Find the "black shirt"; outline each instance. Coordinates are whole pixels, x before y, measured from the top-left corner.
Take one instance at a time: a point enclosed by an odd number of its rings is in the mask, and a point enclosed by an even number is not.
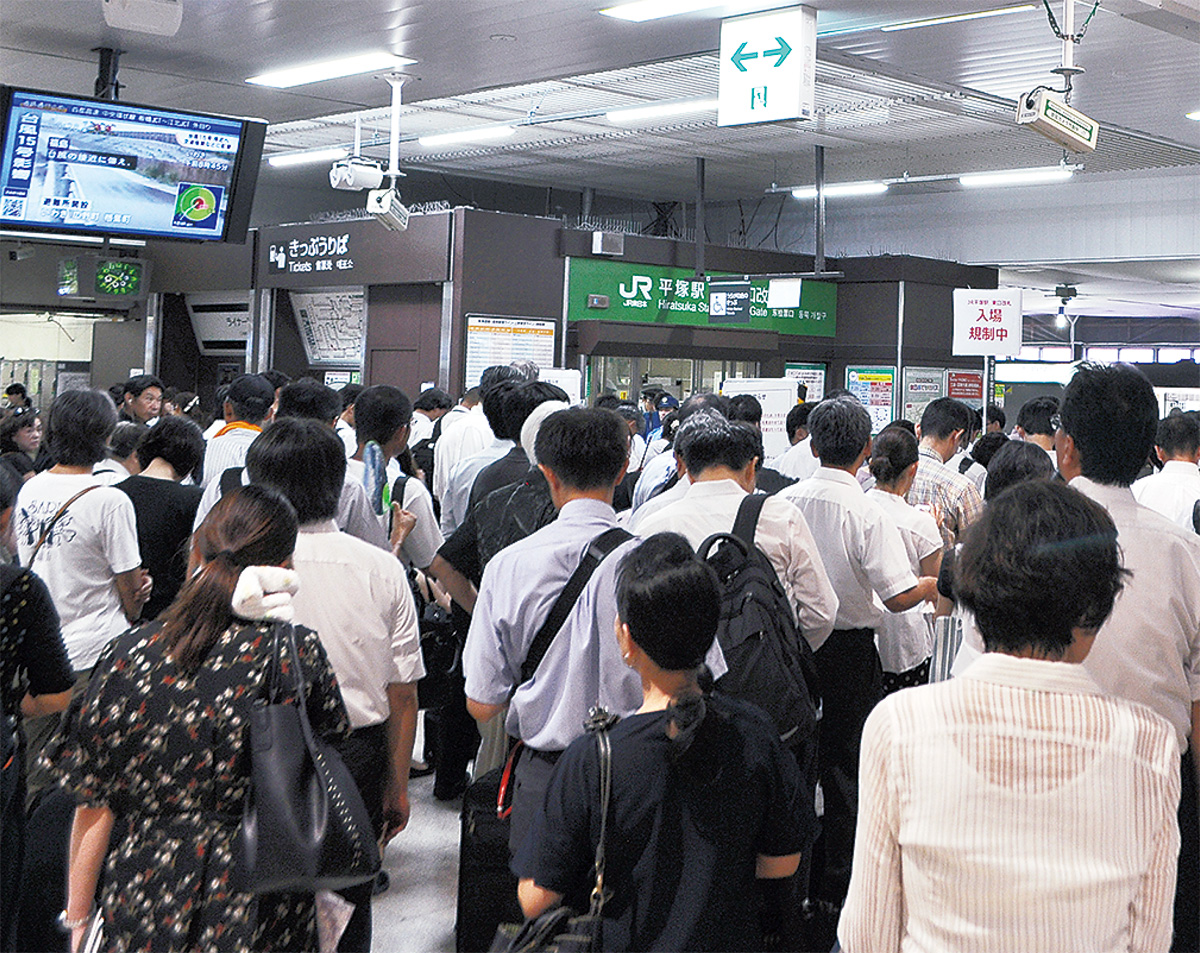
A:
[[[56,694],[71,689],[75,678],[59,629],[59,618],[46,585],[28,569],[0,563],[0,695],[4,715],[17,715],[23,691],[11,691],[19,675],[28,678],[28,692],[34,695]]]
[[[530,468],[529,460],[521,446],[515,446],[507,454],[483,468],[476,477],[471,489],[469,499],[472,508],[493,491],[523,480]]]
[[[143,566],[148,569],[153,580],[152,593],[141,614],[144,619],[154,619],[173,602],[185,579],[187,562],[187,546],[195,516],[203,491],[200,487],[184,486],[169,480],[140,476],[132,476],[116,485],[131,498],[135,511],[138,541]]]
[[[664,712],[634,714],[610,729],[613,762],[605,884],[613,893],[604,910],[604,948],[608,950],[754,950],[764,948],[754,898],[757,855],[784,856],[799,852],[811,836],[804,830],[797,765],[761,711],[716,693],[708,697],[709,712],[684,757],[675,761]],[[512,865],[517,877],[530,877],[540,886],[563,894],[566,905],[584,912],[593,881],[592,866],[599,834],[599,759],[595,737],[589,735],[572,742],[556,766],[543,807]]]

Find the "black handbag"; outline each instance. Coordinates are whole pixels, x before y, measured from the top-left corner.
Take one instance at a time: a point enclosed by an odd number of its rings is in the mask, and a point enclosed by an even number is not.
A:
[[[246,882],[243,889],[256,893],[341,889],[373,879],[382,864],[368,809],[355,782],[333,746],[314,736],[307,713],[306,687],[293,627],[283,622],[273,625],[273,648],[264,697],[254,703],[251,716],[251,783],[246,796],[240,834],[240,846]],[[281,654],[286,651],[295,700],[285,702]]]
[[[608,730],[618,719],[602,709],[593,709],[587,724],[588,731],[595,735],[599,751],[601,823],[594,863],[595,882],[591,893],[588,913],[581,915],[564,906],[555,907],[521,924],[500,924],[488,953],[598,953],[602,948],[602,911],[608,896],[604,887],[606,833],[612,782],[612,756]]]

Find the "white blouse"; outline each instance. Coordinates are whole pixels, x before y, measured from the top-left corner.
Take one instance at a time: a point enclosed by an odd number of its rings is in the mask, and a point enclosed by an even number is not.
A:
[[[1082,666],[987,653],[957,679],[892,694],[873,710],[863,732],[859,812],[851,881],[838,932],[845,953],[904,951],[1047,953],[1168,950],[1179,837],[1176,816],[1180,787],[1180,752],[1169,723],[1143,706],[1105,696]]]

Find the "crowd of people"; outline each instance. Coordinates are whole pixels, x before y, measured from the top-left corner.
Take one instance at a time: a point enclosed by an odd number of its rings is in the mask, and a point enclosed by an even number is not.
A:
[[[0,848],[0,950],[77,949],[98,910],[109,949],[317,949],[323,900],[297,893],[255,895],[239,882],[238,830],[249,785],[250,712],[263,694],[276,622],[295,624],[303,688],[294,695],[348,767],[382,844],[409,824],[409,778],[434,773],[433,797],[450,803],[503,774],[510,881],[497,879],[495,903],[465,913],[495,928],[514,892],[526,917],[597,907],[597,856],[604,857],[600,947],[615,950],[1087,950],[1200,950],[1200,849],[1195,748],[1200,738],[1200,416],[1176,411],[1162,418],[1150,383],[1129,365],[1081,365],[1060,398],[1036,397],[1022,406],[1009,433],[1004,409],[941,398],[874,434],[869,412],[846,390],[798,401],[786,417],[788,449],[767,459],[759,401],[745,395],[604,394],[583,408],[526,362],[491,367],[457,400],[434,387],[411,399],[391,385],[331,387],[273,372],[243,375],[218,389],[211,421],[195,396],[142,374],[109,391],[67,390],[42,414],[13,383],[0,424],[0,640],[4,778]],[[384,875],[344,890],[339,950],[371,950],[371,895],[387,887]],[[781,698],[754,695],[749,673]],[[751,603],[769,606],[762,622],[749,623]]]

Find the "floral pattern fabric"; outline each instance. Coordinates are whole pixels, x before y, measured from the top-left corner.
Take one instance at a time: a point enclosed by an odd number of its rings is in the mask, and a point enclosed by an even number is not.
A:
[[[107,946],[123,950],[316,950],[316,926],[311,894],[254,895],[238,889],[237,835],[250,774],[249,724],[252,704],[263,695],[273,642],[269,625],[238,623],[224,631],[194,675],[185,675],[171,659],[157,623],[133,629],[113,640],[100,656],[87,689],[70,711],[62,736],[48,754],[63,782],[85,804],[110,806],[116,818],[100,887]],[[348,735],[349,723],[336,680],[316,633],[297,627],[297,639],[307,687],[307,709],[315,733],[328,737]],[[283,685],[291,684],[285,655]]]

